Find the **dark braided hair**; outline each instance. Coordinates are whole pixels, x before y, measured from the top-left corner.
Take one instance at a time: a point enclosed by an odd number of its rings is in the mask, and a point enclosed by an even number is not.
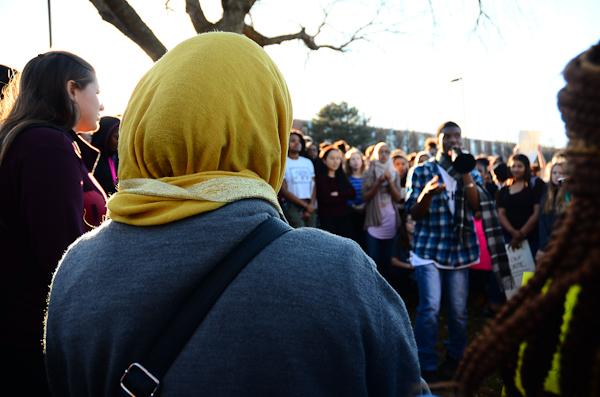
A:
[[[570,140],[566,152],[567,161],[571,164],[567,187],[574,197],[571,204],[557,222],[546,254],[540,261],[534,277],[510,300],[467,348],[455,378],[464,395],[472,396],[484,379],[500,367],[508,396],[521,396],[515,384],[520,349],[523,349],[519,373],[526,396],[539,396],[545,394],[544,384],[556,351],[560,349],[560,372],[559,376],[560,394],[564,396],[600,396],[600,290],[600,166],[600,42],[570,62],[563,73],[568,84],[558,93],[558,104]],[[566,335],[561,335],[566,296],[574,290],[579,287],[576,304],[572,312]]]

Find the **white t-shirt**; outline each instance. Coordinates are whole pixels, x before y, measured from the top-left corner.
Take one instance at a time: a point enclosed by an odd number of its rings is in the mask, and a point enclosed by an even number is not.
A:
[[[447,195],[449,210],[453,216],[455,212],[455,196],[457,188],[457,181],[447,173],[445,169],[438,165],[437,166],[442,176],[443,182],[446,188],[445,193]]]
[[[300,156],[298,159],[292,159],[288,156],[287,159],[285,173],[284,177],[287,184],[287,189],[297,197],[301,199],[311,199],[312,190],[314,185],[314,177],[315,175],[313,163],[309,159]]]

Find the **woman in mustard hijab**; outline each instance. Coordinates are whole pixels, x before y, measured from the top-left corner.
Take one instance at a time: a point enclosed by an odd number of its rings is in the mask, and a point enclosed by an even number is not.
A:
[[[179,44],[154,65],[136,86],[122,120],[119,144],[119,190],[108,202],[110,221],[77,241],[67,252],[55,273],[49,298],[45,336],[46,362],[51,388],[55,395],[113,396],[124,392],[119,384],[125,368],[148,351],[182,304],[251,231],[267,219],[284,219],[276,197],[282,182],[292,118],[291,100],[284,79],[275,64],[259,46],[243,36],[230,33],[205,33]],[[378,274],[373,263],[354,242],[310,228],[291,230],[269,243],[231,282],[204,319],[190,319],[198,324],[157,384],[152,380],[148,394],[158,385],[161,396],[230,395],[406,395],[419,385],[419,370],[412,330],[402,301]]]

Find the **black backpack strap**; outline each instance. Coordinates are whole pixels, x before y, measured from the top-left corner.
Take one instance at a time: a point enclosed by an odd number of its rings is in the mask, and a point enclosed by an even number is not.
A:
[[[139,359],[130,364],[121,378],[120,385],[124,395],[140,397],[141,396],[157,396],[161,380],[222,293],[248,263],[274,240],[292,229],[289,225],[274,217],[270,217],[249,233],[238,245],[234,250],[230,251],[220,263],[213,268],[189,298],[166,326],[165,330],[160,334],[146,356]]]

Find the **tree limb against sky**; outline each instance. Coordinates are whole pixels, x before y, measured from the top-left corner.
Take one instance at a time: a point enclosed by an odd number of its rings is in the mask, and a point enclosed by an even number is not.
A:
[[[309,50],[318,50],[322,48],[343,52],[349,49],[352,44],[368,38],[371,28],[378,24],[378,19],[385,4],[383,1],[374,6],[375,13],[372,19],[355,28],[347,34],[347,38],[339,43],[321,43],[318,39],[322,30],[327,24],[329,10],[324,10],[321,23],[313,34],[309,33],[305,27],[301,25],[298,30],[274,36],[268,36],[261,33],[254,25],[251,18],[251,10],[258,0],[221,0],[222,12],[221,18],[215,22],[211,22],[207,18],[199,0],[185,0],[185,9],[196,32],[202,33],[216,30],[244,34],[261,46],[280,44],[289,41],[300,40]],[[127,0],[89,0],[98,11],[102,19],[114,26],[146,52],[149,57],[156,62],[168,50],[146,24]],[[482,0],[477,0],[477,6],[479,10],[476,26],[478,25],[482,16],[489,18],[483,9]],[[434,7],[429,0],[432,16],[435,25]],[[169,11],[171,0],[167,0],[164,7]]]

